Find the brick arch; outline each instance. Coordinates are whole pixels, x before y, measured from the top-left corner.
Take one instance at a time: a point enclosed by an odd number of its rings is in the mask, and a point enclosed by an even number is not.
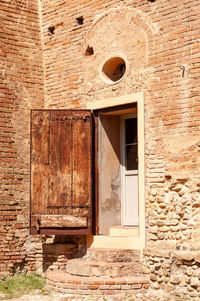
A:
[[[149,20],[147,16],[138,10],[130,8],[124,9],[113,9],[108,11],[97,19],[87,34],[80,50],[85,59],[81,60],[81,67],[83,71],[81,77],[82,85],[79,87],[80,91],[84,91],[84,100],[87,102],[94,93],[95,99],[105,97],[105,94],[107,98],[125,94],[129,94],[143,90],[148,86],[151,78],[150,74],[153,69],[148,67],[152,53],[152,48],[151,46],[155,36],[156,28]],[[125,62],[125,73],[122,79],[114,84],[106,82],[102,71],[105,63],[115,57],[121,57]]]
[[[95,35],[99,28],[103,27],[105,23],[110,22],[111,22],[116,19],[120,13],[120,16],[125,18],[127,22],[133,22],[136,26],[144,31],[147,37],[147,39],[149,39],[158,32],[158,29],[155,24],[153,24],[149,17],[140,10],[139,9],[129,8],[113,8],[115,9],[111,9],[104,13],[95,20],[92,26],[86,35],[84,39],[83,43],[81,47],[81,50],[85,51],[85,48],[89,42]]]

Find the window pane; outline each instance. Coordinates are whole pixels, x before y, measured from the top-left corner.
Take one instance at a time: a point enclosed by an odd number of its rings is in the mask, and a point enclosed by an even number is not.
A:
[[[137,144],[135,145],[130,145],[126,146],[126,170],[137,170],[138,168],[138,159]]]
[[[126,144],[137,143],[137,118],[130,118],[125,120],[125,132],[126,130],[125,137],[125,142]]]

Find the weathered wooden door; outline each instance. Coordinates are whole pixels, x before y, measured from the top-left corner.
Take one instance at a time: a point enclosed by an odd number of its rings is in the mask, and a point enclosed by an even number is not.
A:
[[[90,233],[92,224],[92,125],[92,116],[90,111],[82,110],[32,110],[31,115],[31,185],[30,230],[31,234],[41,233],[42,234],[67,234]]]

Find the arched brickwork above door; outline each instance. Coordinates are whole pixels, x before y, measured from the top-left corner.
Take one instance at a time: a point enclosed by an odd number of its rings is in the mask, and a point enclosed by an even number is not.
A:
[[[140,91],[145,89],[148,84],[149,79],[152,72],[148,62],[149,54],[149,44],[152,44],[153,38],[157,30],[156,26],[152,23],[146,15],[138,10],[130,8],[110,9],[96,20],[87,34],[81,47],[81,51],[84,57],[82,62],[83,66],[82,84],[79,89],[84,90],[85,100],[88,101],[100,99],[103,97],[113,97]],[[116,58],[122,58],[118,61],[124,61],[124,65],[116,66],[116,71],[117,70],[122,72],[122,76],[118,76],[120,80],[112,80],[105,78],[104,67],[107,62],[112,62],[112,57],[116,63]],[[91,96],[95,95],[95,99]]]
[[[111,9],[106,12],[100,16],[97,17],[87,34],[86,34],[84,42],[85,43],[93,37],[98,27],[102,27],[102,24],[104,24],[108,22],[112,22],[116,16],[117,18],[121,16],[123,19],[120,20],[121,22],[124,18],[127,22],[131,22],[133,23],[144,30],[148,36],[149,37],[157,33],[158,29],[156,25],[152,23],[149,17],[138,9],[123,7],[125,8],[119,8]]]

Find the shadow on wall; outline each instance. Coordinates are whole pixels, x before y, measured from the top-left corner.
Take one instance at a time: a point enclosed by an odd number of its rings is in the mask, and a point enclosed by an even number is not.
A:
[[[99,233],[101,234],[108,235],[110,227],[120,225],[121,223],[121,208],[120,191],[121,187],[120,178],[120,117],[118,116],[105,115],[101,115],[99,121],[99,151],[98,155],[99,159]]]
[[[64,270],[66,269],[67,261],[70,259],[75,258],[79,258],[83,257],[86,253],[86,236],[82,235],[80,236],[55,236],[53,243],[43,243],[42,247],[43,255],[43,265],[42,263],[44,273],[49,270],[56,270],[60,269]]]

